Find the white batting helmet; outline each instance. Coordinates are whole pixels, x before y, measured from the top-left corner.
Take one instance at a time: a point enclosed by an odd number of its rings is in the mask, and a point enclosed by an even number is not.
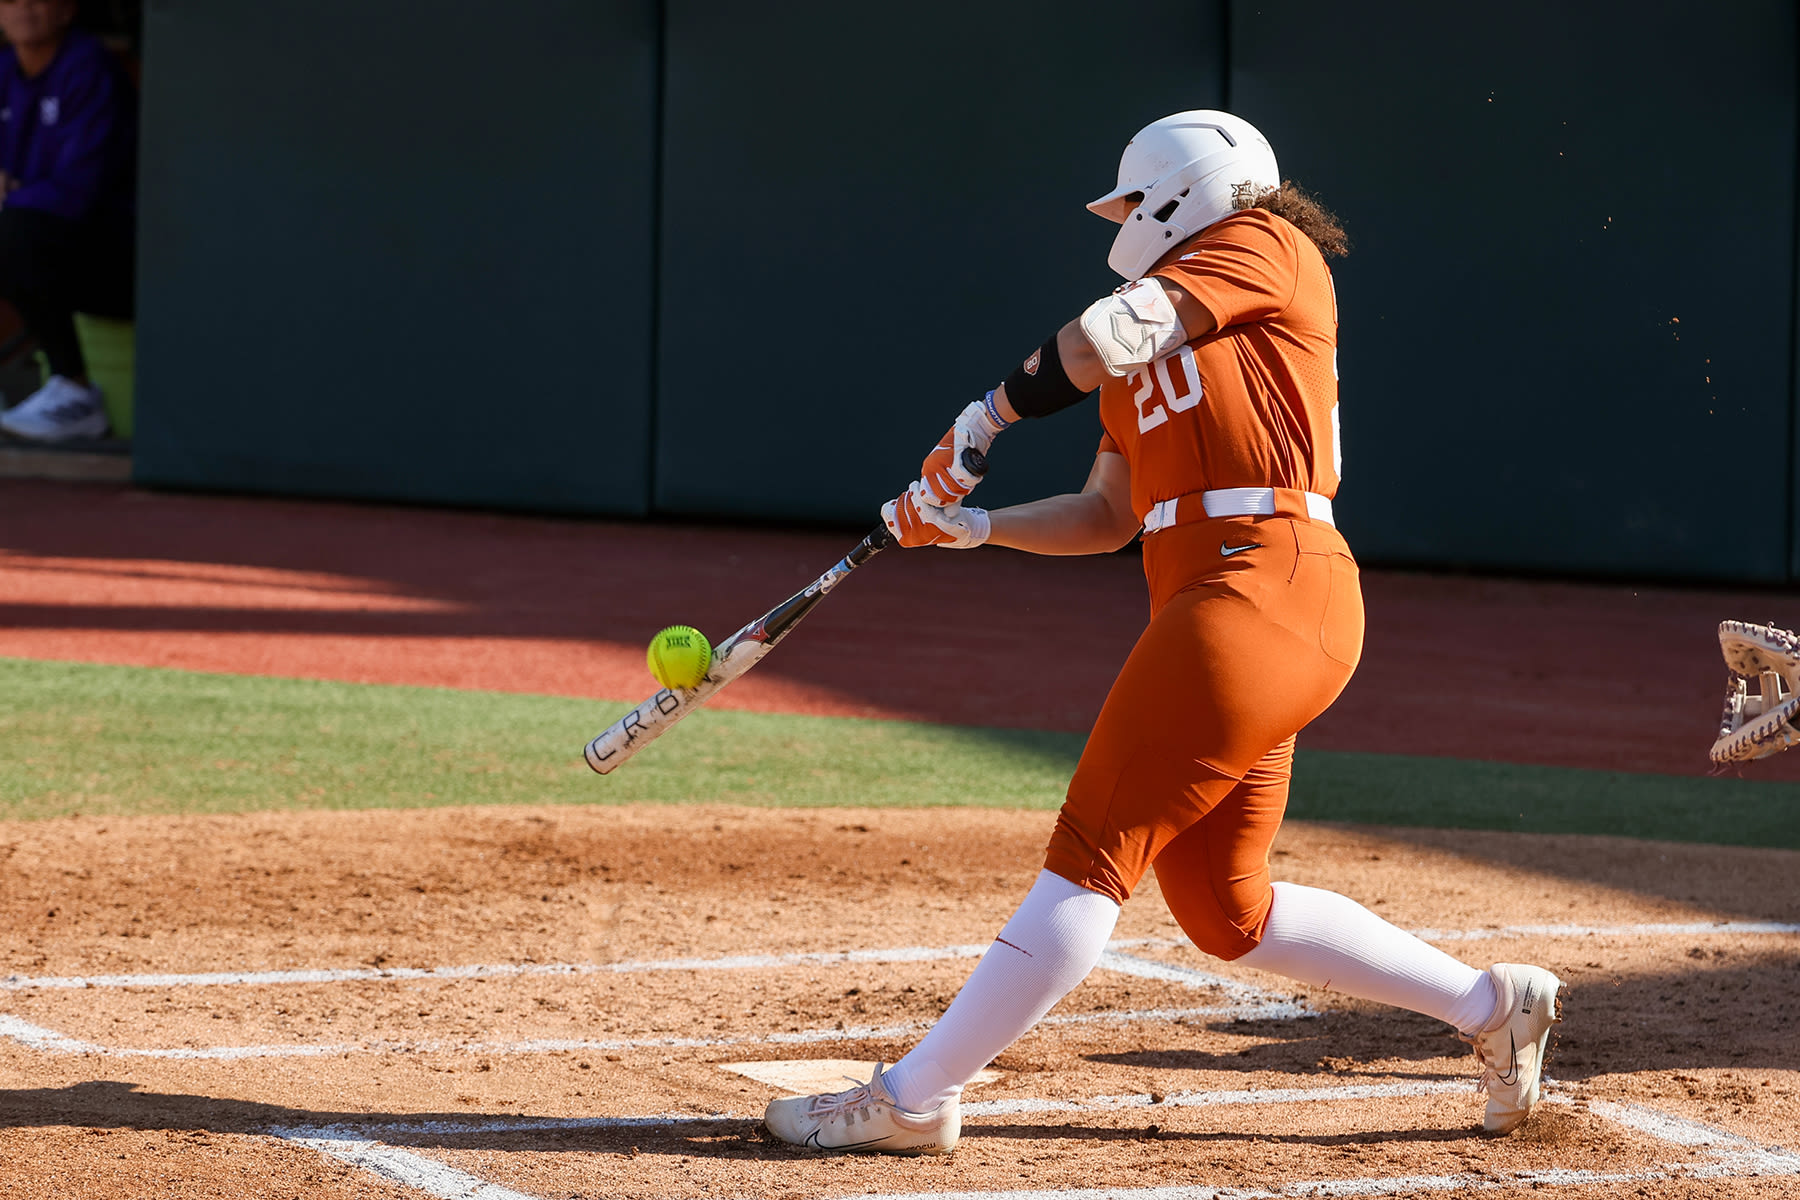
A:
[[[1129,281],[1140,278],[1169,250],[1234,211],[1234,196],[1244,183],[1258,191],[1278,189],[1281,179],[1274,152],[1267,139],[1252,124],[1227,112],[1195,109],[1159,119],[1138,132],[1123,151],[1116,189],[1086,205],[1091,212],[1122,225],[1108,258],[1109,266]],[[1142,196],[1134,211],[1130,199]]]

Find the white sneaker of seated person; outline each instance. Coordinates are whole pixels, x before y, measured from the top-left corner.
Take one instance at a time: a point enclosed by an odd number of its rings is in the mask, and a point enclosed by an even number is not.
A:
[[[97,438],[105,435],[108,425],[100,387],[82,384],[60,375],[53,375],[46,383],[17,406],[0,415],[0,428],[17,438],[42,442],[58,442],[78,438]]]
[[[870,1082],[839,1093],[818,1094],[779,1099],[768,1104],[764,1120],[765,1127],[780,1140],[799,1146],[839,1153],[876,1152],[913,1155],[950,1153],[960,1136],[960,1106],[958,1097],[946,1100],[930,1113],[909,1113],[898,1107],[882,1081],[883,1064],[877,1064]]]

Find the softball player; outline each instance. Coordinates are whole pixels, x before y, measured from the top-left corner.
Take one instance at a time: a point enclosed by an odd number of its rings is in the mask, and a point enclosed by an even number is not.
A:
[[[1087,207],[1121,226],[1108,262],[1128,283],[1061,328],[981,401],[968,406],[923,464],[922,478],[882,512],[902,545],[965,548],[987,542],[1043,554],[1107,553],[1142,532],[1152,617],[1109,694],[1072,780],[1039,877],[941,1020],[910,1054],[851,1091],[774,1101],[764,1120],[778,1138],[821,1149],[946,1154],[958,1141],[962,1085],[1053,1008],[1098,962],[1124,902],[1152,866],[1173,915],[1200,950],[1317,986],[1439,1017],[1472,1043],[1483,1066],[1488,1131],[1512,1131],[1534,1107],[1561,981],[1542,967],[1498,963],[1484,972],[1459,962],[1337,893],[1270,880],[1267,857],[1286,804],[1296,734],[1340,694],[1361,655],[1363,613],[1357,566],[1331,515],[1340,474],[1335,297],[1325,258],[1347,249],[1335,219],[1281,177],[1269,142],[1249,123],[1221,111],[1188,111],[1151,123],[1125,148],[1116,188]],[[1075,404],[1097,386],[1104,434],[1084,490],[988,513],[961,503],[978,480],[961,466],[965,447],[987,451],[1007,427]]]

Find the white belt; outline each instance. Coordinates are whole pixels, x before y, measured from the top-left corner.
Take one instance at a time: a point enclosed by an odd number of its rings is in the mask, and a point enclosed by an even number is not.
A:
[[[1145,516],[1143,526],[1145,533],[1154,532],[1183,520],[1201,520],[1201,513],[1193,511],[1193,502],[1197,499],[1206,518],[1246,515],[1272,515],[1276,512],[1275,489],[1263,486],[1214,490],[1170,499],[1155,504]],[[1307,513],[1310,519],[1334,525],[1331,499],[1319,494],[1304,492]]]

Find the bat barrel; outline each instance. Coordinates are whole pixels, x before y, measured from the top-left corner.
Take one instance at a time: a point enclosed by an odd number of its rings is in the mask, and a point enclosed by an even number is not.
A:
[[[591,769],[600,774],[609,773],[612,767],[607,761],[616,756],[611,744],[613,731],[609,730],[588,743],[584,751],[584,758]]]
[[[626,731],[620,722],[614,725],[588,743],[584,751],[584,756],[591,769],[600,774],[608,773],[623,760],[618,754],[619,748],[628,741]]]
[[[843,560],[808,587],[743,628],[715,648],[707,674],[695,688],[664,688],[651,696],[586,745],[583,756],[593,771],[606,775],[630,759],[638,751],[757,662],[845,576],[891,542],[887,530],[879,525]]]
[[[589,766],[597,773],[606,774],[625,761],[643,745],[647,744],[672,724],[684,706],[678,693],[670,689],[663,689],[642,703],[590,742],[585,748],[584,756]]]
[[[709,699],[712,695],[752,666],[767,650],[767,644],[758,638],[758,623],[753,623],[716,647],[706,676],[693,688],[663,688],[642,702],[585,746],[584,758],[596,773],[608,774]]]

